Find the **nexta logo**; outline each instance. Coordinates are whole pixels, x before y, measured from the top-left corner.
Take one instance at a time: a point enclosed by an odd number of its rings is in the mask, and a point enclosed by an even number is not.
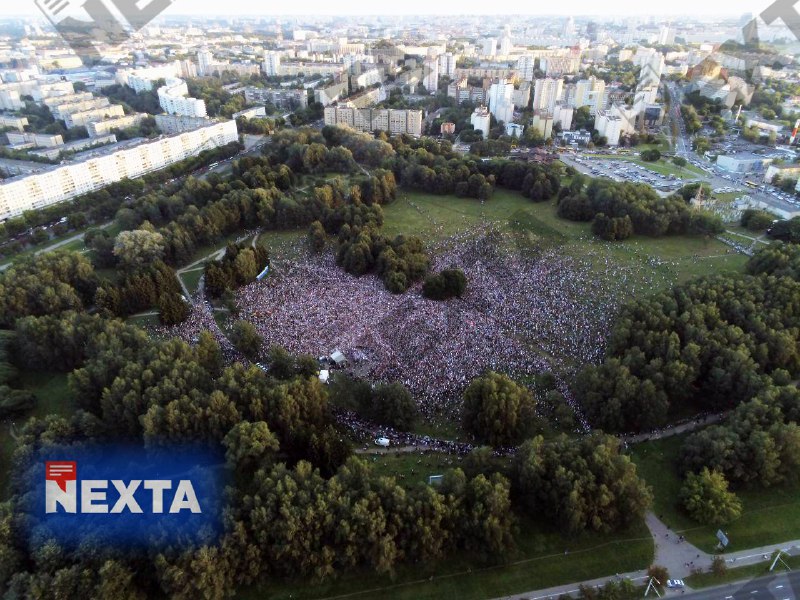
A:
[[[77,461],[45,461],[45,514],[59,513],[102,514],[119,514],[124,513],[143,514],[142,504],[146,507],[148,514],[179,514],[185,511],[196,514],[202,512],[192,481],[188,479],[177,480],[173,486],[173,480],[163,479],[87,479],[79,480],[77,476]]]

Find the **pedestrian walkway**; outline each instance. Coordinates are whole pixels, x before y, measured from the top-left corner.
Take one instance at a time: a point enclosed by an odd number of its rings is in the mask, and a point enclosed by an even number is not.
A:
[[[715,555],[704,552],[684,539],[680,534],[670,529],[652,512],[648,512],[644,518],[655,544],[654,564],[666,567],[671,579],[683,579],[690,575],[693,569],[708,570]],[[582,582],[571,583],[540,590],[532,591],[500,597],[494,600],[556,600],[561,594],[569,594],[576,598],[580,587],[601,587],[608,582],[622,578],[629,579],[639,585],[645,585],[647,578],[647,570],[642,570],[597,578]],[[800,539],[744,550],[724,555],[729,568],[753,564],[765,561],[777,549],[786,551],[793,555],[800,554]]]
[[[681,579],[691,574],[692,569],[699,569],[706,570],[711,566],[712,557],[687,541],[679,534],[668,528],[653,512],[647,512],[645,521],[653,537],[655,546],[655,555],[654,564],[666,567],[671,578],[677,578]]]

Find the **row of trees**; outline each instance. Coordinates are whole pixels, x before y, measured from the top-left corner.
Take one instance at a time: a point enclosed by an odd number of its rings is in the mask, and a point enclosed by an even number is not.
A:
[[[710,235],[722,232],[723,226],[719,218],[704,212],[691,210],[684,199],[677,195],[662,199],[648,184],[619,183],[603,179],[592,179],[588,186],[583,176],[575,176],[569,187],[562,190],[558,204],[558,215],[564,218],[576,221],[589,221],[595,219],[600,212],[608,219],[629,219],[635,233],[650,236],[675,235],[690,233]],[[598,225],[598,230],[606,233],[605,223]]]
[[[712,277],[696,280],[627,305],[618,317],[602,365],[585,367],[576,380],[576,393],[591,423],[608,431],[638,431],[663,426],[673,410],[693,411],[730,409],[756,395],[768,385],[776,373],[788,372],[795,377],[800,370],[800,349],[795,341],[799,322],[796,307],[800,292],[797,276],[798,248],[791,246],[773,246],[758,252],[747,265],[749,275]]]
[[[208,332],[201,333],[194,349],[177,340],[153,343],[140,329],[94,315],[69,312],[58,315],[22,318],[17,324],[19,344],[15,354],[22,368],[74,369],[68,381],[82,408],[72,419],[56,417],[31,421],[20,431],[8,508],[0,513],[0,585],[24,596],[43,586],[95,597],[125,597],[224,598],[237,586],[282,577],[310,576],[322,580],[361,566],[389,574],[402,562],[437,561],[459,549],[493,560],[512,550],[515,520],[509,480],[501,475],[467,477],[459,470],[448,472],[439,490],[423,485],[407,491],[389,478],[374,476],[365,462],[349,457],[349,448],[333,425],[325,389],[315,376],[295,370],[307,361],[278,359],[268,375],[259,369],[238,364],[224,367],[219,346]],[[225,527],[221,537],[178,549],[154,543],[144,551],[131,550],[124,557],[96,540],[74,549],[49,541],[44,550],[25,534],[27,520],[25,475],[39,463],[43,451],[95,443],[110,439],[154,446],[197,442],[224,449],[227,468],[235,475],[224,505]],[[403,390],[394,385],[376,388],[372,410],[383,412]],[[46,562],[35,558],[45,551],[50,558]]]
[[[204,269],[205,289],[211,297],[217,298],[223,295],[226,291],[230,291],[254,281],[258,275],[269,263],[269,252],[261,245],[250,246],[246,244],[239,244],[229,243],[223,257],[219,260],[207,262]]]

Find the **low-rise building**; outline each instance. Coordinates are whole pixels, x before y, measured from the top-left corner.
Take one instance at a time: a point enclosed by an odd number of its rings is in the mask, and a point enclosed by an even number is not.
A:
[[[9,144],[14,145],[26,145],[37,148],[60,146],[64,144],[62,135],[41,134],[24,132],[7,132],[6,134]]]
[[[719,155],[716,162],[719,167],[729,172],[741,174],[757,174],[764,173],[767,167],[773,159],[760,155],[744,152],[728,155]]]
[[[109,105],[104,107],[91,109],[70,114],[65,117],[64,121],[67,128],[71,128],[88,125],[89,123],[106,119],[124,116],[124,111],[121,105]]]

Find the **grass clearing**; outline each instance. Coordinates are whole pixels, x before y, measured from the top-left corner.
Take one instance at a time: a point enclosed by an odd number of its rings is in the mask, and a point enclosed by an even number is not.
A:
[[[190,295],[194,295],[199,285],[199,282],[204,272],[204,267],[196,268],[189,271],[182,272],[179,276],[188,290]]]
[[[678,506],[678,496],[682,483],[678,473],[677,462],[681,446],[688,434],[633,445],[631,455],[641,474],[653,489],[655,495],[653,510],[670,528],[685,535],[686,539],[706,552],[714,552],[717,544],[716,533],[718,527],[700,525],[684,514]],[[731,542],[726,551],[732,552],[800,538],[800,484],[768,488],[759,488],[735,490],[742,502],[743,508],[742,516],[735,522],[723,527]]]
[[[20,380],[21,388],[30,390],[36,395],[37,401],[33,409],[27,414],[18,416],[7,420],[0,427],[0,499],[6,499],[9,472],[11,465],[11,460],[16,444],[11,433],[12,425],[17,430],[30,417],[43,418],[48,415],[53,414],[67,417],[73,414],[77,406],[76,401],[68,387],[66,373],[50,372],[28,372],[21,373]]]
[[[555,200],[535,203],[514,192],[497,189],[490,200],[483,203],[474,199],[401,192],[397,200],[384,208],[385,219],[383,231],[389,238],[401,233],[419,235],[429,246],[434,248],[449,237],[478,226],[490,224],[510,234],[521,249],[536,249],[557,248],[560,253],[591,262],[599,278],[607,279],[606,264],[616,264],[624,280],[609,281],[626,297],[648,294],[695,277],[713,273],[741,271],[747,259],[716,239],[693,236],[673,236],[658,238],[636,236],[622,242],[609,243],[593,236],[589,223],[569,221],[558,217]]]
[[[159,314],[146,314],[142,315],[137,315],[131,316],[127,318],[127,323],[141,327],[152,326],[159,326],[160,324]]]
[[[589,579],[613,573],[644,569],[652,563],[653,543],[644,523],[613,535],[586,534],[570,537],[548,528],[546,524],[523,522],[517,536],[518,552],[508,563],[483,565],[458,554],[441,563],[399,567],[395,577],[381,576],[368,572],[350,574],[337,580],[318,584],[299,581],[243,589],[236,597],[240,600],[253,600],[267,598],[271,600],[310,600],[343,596],[355,599],[412,600],[437,600],[443,598],[458,598],[462,600],[475,600],[540,589],[564,583]]]

